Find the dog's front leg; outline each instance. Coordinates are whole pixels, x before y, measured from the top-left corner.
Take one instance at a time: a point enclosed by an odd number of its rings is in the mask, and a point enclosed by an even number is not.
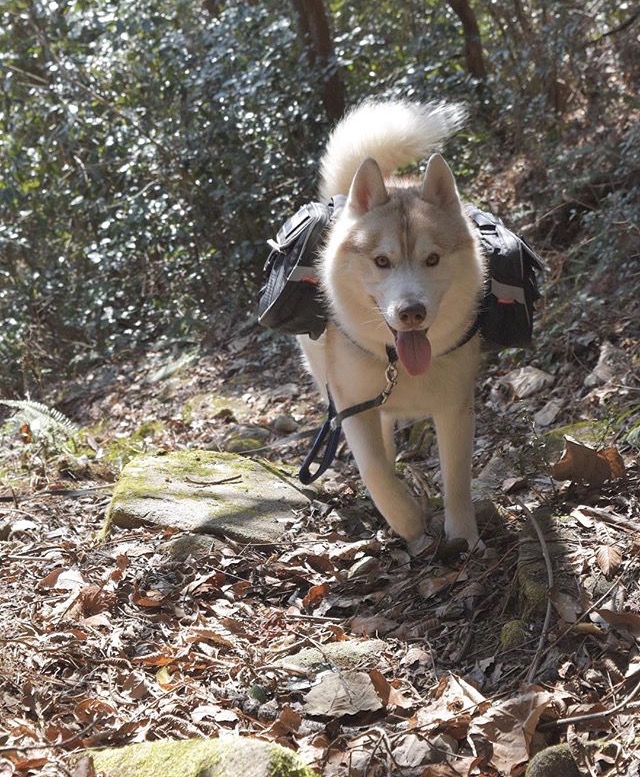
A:
[[[361,476],[376,506],[394,531],[407,540],[416,539],[424,533],[423,519],[419,505],[411,496],[406,488],[396,476],[388,437],[393,427],[386,422],[384,432],[379,411],[370,410],[344,420],[343,427],[347,441],[353,454]]]
[[[439,411],[434,417],[444,490],[445,518],[445,533],[448,538],[465,538],[470,549],[478,543],[478,533],[471,494],[471,467],[475,425],[475,420],[472,398],[461,406],[455,405]]]

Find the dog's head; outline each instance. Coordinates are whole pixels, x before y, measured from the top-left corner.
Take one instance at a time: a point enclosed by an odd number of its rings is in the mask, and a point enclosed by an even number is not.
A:
[[[454,178],[444,159],[439,154],[430,158],[422,185],[400,179],[386,182],[376,162],[369,158],[361,164],[353,179],[344,211],[329,240],[324,260],[325,290],[338,318],[360,343],[389,342],[393,336],[402,363],[410,374],[417,375],[428,370],[432,348],[439,355],[455,345],[473,320],[482,283],[483,267],[474,233],[462,210]]]

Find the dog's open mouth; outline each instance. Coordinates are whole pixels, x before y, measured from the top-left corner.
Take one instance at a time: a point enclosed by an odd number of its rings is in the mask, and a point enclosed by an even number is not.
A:
[[[420,375],[426,372],[430,365],[431,359],[431,345],[427,335],[427,331],[423,329],[422,330],[394,331],[395,342],[399,360],[410,375],[415,376]]]

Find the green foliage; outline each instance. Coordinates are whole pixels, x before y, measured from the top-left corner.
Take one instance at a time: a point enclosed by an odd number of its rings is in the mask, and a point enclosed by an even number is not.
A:
[[[21,365],[25,390],[42,369],[50,370],[64,359],[77,369],[96,353],[114,353],[162,335],[181,337],[210,325],[209,318],[246,295],[246,285],[254,282],[272,210],[282,211],[311,174],[307,159],[295,150],[312,145],[319,110],[312,95],[280,76],[296,66],[295,34],[284,4],[273,3],[269,9],[232,7],[215,19],[190,2],[111,2],[28,3],[17,0],[3,4],[0,38],[3,70],[0,151],[3,161],[0,188],[3,217],[0,226],[0,313],[5,323],[0,338],[0,355],[5,362]],[[3,382],[15,384],[17,376],[2,373]]]
[[[0,425],[0,442],[6,440],[16,442],[21,450],[21,459],[24,466],[31,468],[35,460],[42,463],[51,456],[64,451],[75,451],[79,428],[61,412],[42,403],[31,400],[16,400],[0,399],[0,404],[12,409],[14,413],[7,421]],[[7,459],[12,460],[11,443],[7,447]],[[0,455],[0,465],[4,457]]]
[[[94,359],[139,347],[162,338],[199,338],[211,328],[219,340],[254,308],[250,298],[260,277],[265,241],[286,214],[314,191],[318,151],[329,128],[312,59],[305,55],[290,2],[207,4],[213,11],[186,0],[4,0],[0,14],[0,390],[29,392],[56,370],[80,372]],[[535,2],[475,4],[489,76],[486,84],[473,83],[465,74],[462,25],[447,3],[333,2],[326,4],[332,16],[336,52],[350,104],[370,94],[463,100],[470,104],[472,137],[452,153],[465,177],[476,174],[488,148],[534,153],[541,141],[551,143],[555,161],[558,141],[590,161],[597,154],[572,141],[596,114],[604,125],[633,98],[632,27],[623,26],[632,13],[627,4],[604,0],[586,12],[564,3]],[[636,198],[614,192],[607,212],[628,224],[637,208]],[[575,163],[567,156],[546,183],[560,189],[572,175]],[[587,228],[606,242],[607,211],[584,220]]]
[[[13,408],[18,411],[13,420],[18,422],[29,421],[33,427],[34,420],[42,426],[51,427],[62,429],[68,434],[74,434],[77,430],[77,426],[61,412],[42,403],[30,400],[14,400],[0,399],[0,404]]]

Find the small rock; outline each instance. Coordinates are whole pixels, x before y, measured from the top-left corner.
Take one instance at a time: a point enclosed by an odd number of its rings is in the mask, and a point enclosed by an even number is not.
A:
[[[273,430],[278,433],[283,434],[290,434],[298,430],[298,424],[290,415],[282,414],[277,416],[273,422]]]
[[[564,407],[561,400],[557,399],[550,399],[534,416],[534,421],[537,426],[549,426],[554,422]]]
[[[173,452],[162,456],[140,456],[132,460],[123,470],[114,489],[107,515],[106,531],[111,522],[119,526],[132,527],[149,524],[172,527],[190,533],[201,533],[228,536],[240,542],[267,544],[280,541],[286,521],[295,517],[295,512],[309,503],[296,487],[257,462],[227,453],[189,450]]]
[[[161,552],[165,552],[176,561],[184,561],[190,557],[197,558],[211,554],[215,547],[215,541],[211,536],[188,533],[170,540],[162,544],[159,549]]]
[[[513,620],[504,624],[501,630],[500,637],[500,646],[504,651],[521,647],[528,640],[530,635],[527,630],[526,625],[522,620]]]
[[[246,426],[235,430],[225,438],[221,446],[224,451],[238,454],[258,450],[264,446],[270,435],[269,430],[259,426]]]

